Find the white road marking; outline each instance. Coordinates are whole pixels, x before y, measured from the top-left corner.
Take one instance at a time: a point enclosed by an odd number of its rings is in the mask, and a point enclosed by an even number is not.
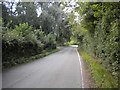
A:
[[[77,50],[78,49],[76,49],[78,56],[78,57],[80,64],[81,75],[82,83],[82,88],[84,88],[83,75],[82,64],[80,58],[80,56]]]

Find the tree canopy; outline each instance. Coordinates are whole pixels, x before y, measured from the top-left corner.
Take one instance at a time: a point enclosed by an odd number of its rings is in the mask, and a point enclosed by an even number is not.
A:
[[[120,2],[75,2],[71,1],[67,2],[39,2],[35,1],[37,2],[3,2],[1,3],[2,7],[2,15],[3,27],[2,36],[3,62],[3,66],[8,65],[10,61],[11,62],[15,61],[15,63],[19,63],[18,57],[19,58],[28,57],[41,53],[45,50],[50,50],[54,49],[58,46],[60,45],[64,45],[65,43],[72,44],[78,44],[80,49],[80,50],[84,51],[93,56],[99,58],[98,62],[102,64],[103,66],[107,68],[107,69],[116,80],[118,80],[119,70],[118,71],[119,65],[118,66],[119,61],[118,60],[120,51],[119,48],[119,42],[120,16]]]

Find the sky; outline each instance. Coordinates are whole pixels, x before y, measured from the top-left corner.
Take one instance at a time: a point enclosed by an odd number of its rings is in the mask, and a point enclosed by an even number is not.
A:
[[[65,9],[63,11],[67,13],[69,13],[74,9],[71,7],[65,7]],[[38,16],[41,14],[41,7],[38,7],[37,11],[36,9]],[[6,1],[10,1],[8,2],[14,1],[15,2],[19,2],[21,0],[4,0]],[[75,4],[74,0],[71,0],[70,4],[72,5],[76,5]],[[15,10],[16,5],[14,3],[13,10],[14,12]],[[77,14],[75,13],[75,15],[79,15]],[[25,1],[27,0],[23,0]]]

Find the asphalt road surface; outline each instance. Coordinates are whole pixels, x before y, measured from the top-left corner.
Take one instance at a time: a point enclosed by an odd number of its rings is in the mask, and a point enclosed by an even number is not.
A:
[[[70,46],[72,47],[66,47],[61,49],[61,51],[55,53],[40,59],[36,60],[32,62],[15,67],[10,69],[3,72],[3,78],[2,76],[3,81],[2,86],[4,88],[82,88],[82,77],[80,65],[79,56],[77,52],[77,49],[78,48]]]

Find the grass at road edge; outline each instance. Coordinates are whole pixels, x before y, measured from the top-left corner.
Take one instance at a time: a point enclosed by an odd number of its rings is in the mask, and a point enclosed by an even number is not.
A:
[[[106,70],[102,65],[97,62],[95,62],[94,58],[91,57],[86,53],[82,51],[81,52],[78,48],[78,50],[80,53],[83,59],[87,62],[89,67],[91,71],[91,73],[93,76],[96,82],[97,87],[100,88],[117,88],[118,86],[117,82],[113,79],[112,75],[108,72]]]
[[[9,68],[23,64],[27,63],[31,61],[34,61],[35,60],[43,57],[51,54],[56,52],[61,51],[58,49],[56,49],[52,50],[46,50],[42,53],[37,55],[26,58],[22,58],[15,60],[20,62],[17,63],[13,61],[12,62],[8,62],[7,61],[6,66],[2,67],[3,70],[9,69]]]

